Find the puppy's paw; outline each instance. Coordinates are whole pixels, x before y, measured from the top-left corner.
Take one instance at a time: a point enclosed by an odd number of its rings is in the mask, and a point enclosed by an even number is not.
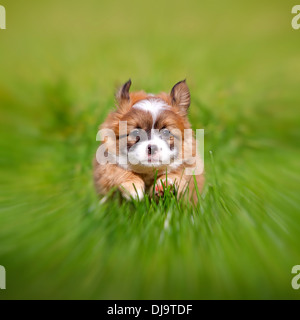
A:
[[[123,197],[128,200],[136,199],[140,200],[143,199],[144,195],[145,188],[143,184],[136,184],[129,182],[125,182],[127,183],[122,183],[119,189],[120,189],[121,192]]]
[[[163,179],[159,179],[154,187],[154,195],[159,197],[163,197],[164,193],[167,192],[175,193],[176,189],[176,186],[174,182],[171,178],[165,178]]]

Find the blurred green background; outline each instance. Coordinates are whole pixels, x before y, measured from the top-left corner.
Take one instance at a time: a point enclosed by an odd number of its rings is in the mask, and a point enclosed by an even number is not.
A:
[[[0,264],[7,268],[7,290],[0,290],[0,299],[236,299],[299,299],[300,292],[291,288],[291,268],[300,262],[299,168],[300,78],[300,30],[293,30],[291,25],[293,1],[188,0],[184,1],[116,1],[0,0],[7,13],[7,30],[0,30],[0,160],[1,164],[0,223]],[[100,205],[94,191],[91,164],[98,144],[95,140],[98,126],[113,107],[115,87],[129,79],[133,81],[133,90],[143,89],[149,92],[169,91],[177,81],[187,78],[192,98],[190,117],[193,128],[205,128],[205,151],[206,185],[199,204],[196,208],[168,197],[156,204],[146,200],[140,203],[120,203],[118,197]]]

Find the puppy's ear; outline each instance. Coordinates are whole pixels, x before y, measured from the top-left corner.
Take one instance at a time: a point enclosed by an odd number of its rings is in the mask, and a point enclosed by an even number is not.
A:
[[[129,79],[118,91],[116,95],[116,98],[119,105],[120,106],[124,103],[129,102],[130,100],[129,90],[131,86],[131,79]]]
[[[172,89],[170,94],[172,107],[173,106],[179,108],[180,112],[185,116],[190,105],[190,92],[185,80],[178,82]]]

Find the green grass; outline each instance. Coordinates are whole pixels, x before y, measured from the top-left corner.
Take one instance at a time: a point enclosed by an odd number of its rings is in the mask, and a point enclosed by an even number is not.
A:
[[[263,299],[286,298],[299,299],[300,292],[291,289],[292,267],[300,263],[299,164],[300,83],[299,44],[300,32],[290,28],[292,1],[253,1],[243,4],[239,1],[163,1],[144,4],[140,1],[36,1],[16,2],[1,0],[7,11],[7,31],[0,30],[0,156],[1,165],[0,222],[0,264],[7,269],[7,291],[0,290],[0,299],[70,298],[87,299],[212,299],[254,298]],[[143,89],[149,92],[168,91],[179,80],[187,78],[192,97],[190,118],[193,128],[205,128],[205,159],[206,185],[197,207],[168,195],[157,204],[146,199],[141,202],[121,202],[118,196],[100,205],[92,182],[92,161],[98,145],[96,141],[97,128],[114,105],[114,88],[130,77],[133,81],[133,90]]]

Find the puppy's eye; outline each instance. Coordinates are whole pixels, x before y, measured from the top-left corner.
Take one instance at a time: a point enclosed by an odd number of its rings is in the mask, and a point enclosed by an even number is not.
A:
[[[172,135],[170,131],[169,130],[165,128],[166,129],[162,129],[160,132],[161,136],[163,139],[167,139],[170,138],[171,134]]]
[[[135,139],[139,137],[140,135],[140,129],[135,129],[131,131],[129,135],[130,138]]]

